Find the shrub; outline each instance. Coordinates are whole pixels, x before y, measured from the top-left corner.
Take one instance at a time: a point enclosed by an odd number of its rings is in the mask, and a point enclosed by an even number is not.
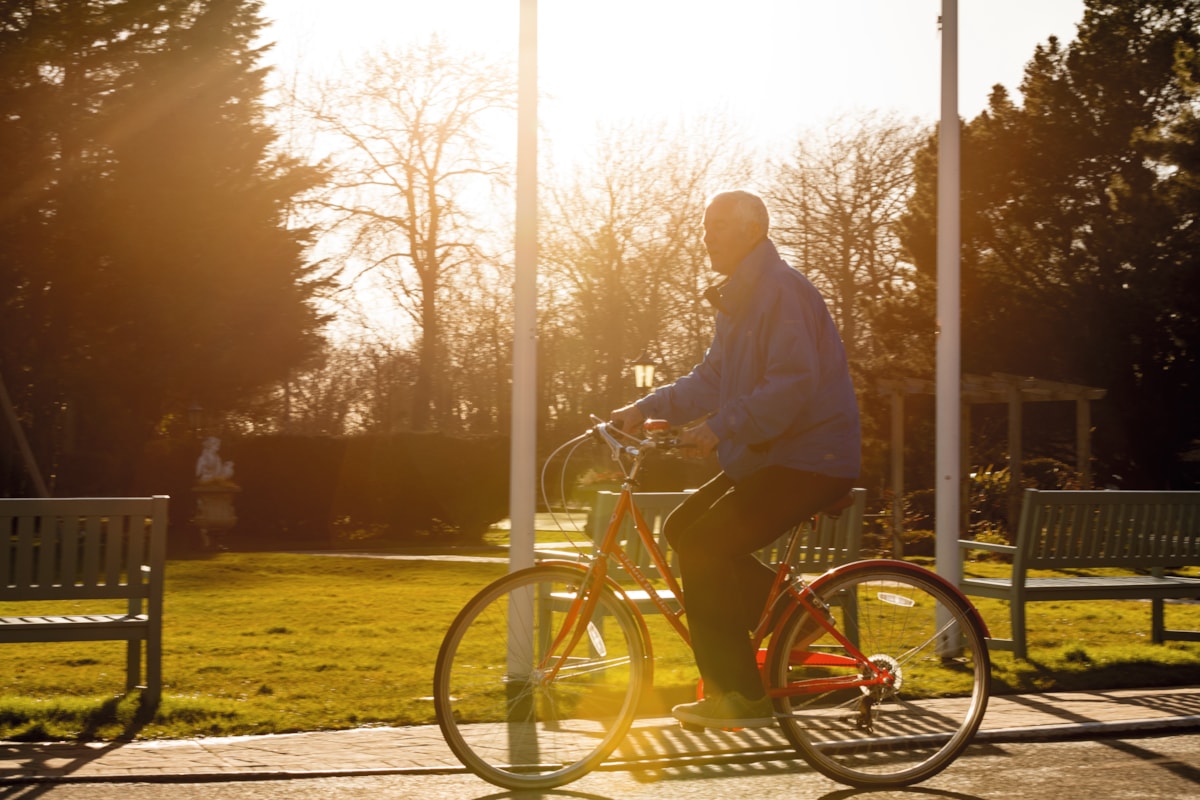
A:
[[[862,553],[866,555],[881,556],[889,556],[893,554],[894,543],[893,536],[893,527],[891,515],[887,514],[874,515],[868,514],[864,521],[861,546]],[[885,506],[884,511],[891,510]]]
[[[1056,459],[1050,458],[1034,458],[1022,463],[1022,487],[1046,490],[1073,490],[1081,488],[1080,476],[1074,467]]]
[[[924,528],[931,529],[935,527],[936,494],[934,489],[921,489],[906,493],[903,500],[904,522],[905,528],[920,529]]]
[[[236,498],[237,527],[222,540],[238,549],[321,548],[353,542],[411,542],[434,536],[478,543],[490,525],[508,515],[508,443],[504,437],[454,437],[438,433],[408,433],[389,436],[331,437],[281,436],[252,437],[223,444],[221,456],[234,462],[234,479],[241,489]],[[170,493],[173,497],[171,513],[174,541],[187,531],[194,509],[191,489],[197,446],[192,442],[160,446],[148,453],[137,483],[136,493]]]
[[[977,470],[971,474],[968,483],[969,535],[977,531],[988,531],[999,532],[1006,537],[1008,524],[1008,502],[1011,479],[1008,467],[996,468],[990,465],[986,468]]]
[[[902,538],[905,557],[932,557],[936,555],[936,532],[932,530],[922,529],[904,530]]]

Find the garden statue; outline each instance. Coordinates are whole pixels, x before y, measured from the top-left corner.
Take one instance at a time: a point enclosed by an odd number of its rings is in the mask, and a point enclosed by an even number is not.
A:
[[[196,477],[199,483],[212,483],[220,481],[231,481],[233,473],[233,461],[222,462],[219,455],[220,439],[214,436],[210,436],[205,439],[202,452],[196,463]]]
[[[237,520],[232,500],[240,488],[233,482],[233,461],[221,461],[219,454],[220,438],[209,436],[204,441],[202,452],[197,461],[195,471],[196,483],[191,491],[196,495],[197,507],[193,522],[198,528],[203,546],[207,550],[215,545],[214,535],[227,531],[235,525]]]

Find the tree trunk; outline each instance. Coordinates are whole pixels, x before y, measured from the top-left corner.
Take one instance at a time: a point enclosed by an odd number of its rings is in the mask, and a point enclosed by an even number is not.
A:
[[[413,389],[411,423],[413,431],[425,431],[431,429],[434,388],[434,379],[440,336],[435,281],[423,275],[422,280],[422,329],[415,383]]]

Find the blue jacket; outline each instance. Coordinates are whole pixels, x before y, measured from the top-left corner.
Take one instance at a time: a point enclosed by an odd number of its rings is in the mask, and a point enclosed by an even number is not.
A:
[[[715,337],[702,362],[685,376],[636,402],[647,418],[662,418],[679,425],[711,415],[707,422],[719,440],[717,455],[722,469],[735,481],[767,465],[777,465],[845,478],[858,477],[861,460],[861,436],[857,402],[841,338],[820,294],[807,278],[782,260],[771,240],[763,240],[746,257],[719,291]]]

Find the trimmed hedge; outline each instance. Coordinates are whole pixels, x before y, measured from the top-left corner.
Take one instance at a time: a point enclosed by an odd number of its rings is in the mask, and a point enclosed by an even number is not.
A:
[[[221,542],[240,549],[315,548],[370,543],[420,542],[430,536],[478,543],[490,525],[508,515],[509,446],[506,437],[453,437],[438,433],[404,433],[387,436],[333,437],[267,436],[222,442],[221,459],[234,461],[234,480],[240,488],[235,500],[238,524]],[[160,443],[148,453],[133,487],[135,494],[169,493],[172,497],[172,527],[177,531],[189,528],[195,505],[191,487],[199,445],[190,442],[185,445]]]

